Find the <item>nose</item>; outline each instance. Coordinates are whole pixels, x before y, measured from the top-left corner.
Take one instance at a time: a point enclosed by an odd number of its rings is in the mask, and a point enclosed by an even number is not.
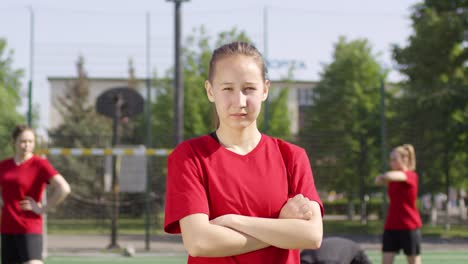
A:
[[[236,94],[235,98],[234,98],[236,105],[237,103],[240,108],[245,108],[246,106],[246,102],[247,102],[245,93],[242,90],[237,93]]]

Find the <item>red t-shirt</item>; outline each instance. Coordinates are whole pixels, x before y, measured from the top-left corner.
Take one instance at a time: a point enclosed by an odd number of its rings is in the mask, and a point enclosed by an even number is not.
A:
[[[239,155],[224,148],[211,136],[207,135],[183,142],[172,152],[168,159],[168,170],[166,194],[165,221],[165,231],[169,233],[180,233],[179,220],[186,216],[197,213],[207,214],[210,220],[225,214],[234,214],[270,218],[278,218],[282,206],[286,203],[288,198],[298,194],[302,194],[310,199],[319,203],[323,212],[323,207],[315,187],[311,167],[306,153],[302,148],[278,139],[263,135],[259,143],[252,151],[245,155]],[[287,250],[271,246],[267,248],[235,256],[219,258],[189,257],[188,263],[289,263],[300,264],[299,250]]]
[[[418,175],[413,171],[404,171],[407,177],[406,181],[399,182],[397,181],[391,181],[388,185],[388,194],[390,202],[388,213],[384,229],[389,230],[410,230],[418,228],[422,226],[421,219],[416,204],[418,189]]]
[[[42,216],[38,215],[31,211],[23,211],[20,207],[19,202],[27,196],[31,197],[39,203],[42,199],[42,194],[49,179],[58,173],[47,160],[36,156],[32,157],[18,166],[13,159],[7,159],[0,162],[0,185],[2,192],[3,205],[2,210],[0,232],[4,234],[42,234]]]

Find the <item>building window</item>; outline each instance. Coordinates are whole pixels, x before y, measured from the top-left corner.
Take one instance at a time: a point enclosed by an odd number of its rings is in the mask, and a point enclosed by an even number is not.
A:
[[[298,98],[299,106],[301,107],[306,106],[310,106],[313,104],[312,97],[313,93],[313,89],[311,88],[299,88],[298,91]]]

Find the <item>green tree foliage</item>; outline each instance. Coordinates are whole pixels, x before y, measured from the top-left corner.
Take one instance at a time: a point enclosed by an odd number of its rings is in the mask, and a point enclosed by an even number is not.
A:
[[[11,134],[13,128],[18,124],[25,122],[24,116],[17,111],[17,107],[21,104],[21,99],[20,95],[21,85],[20,79],[23,75],[23,70],[13,69],[13,52],[7,50],[7,41],[0,37],[0,145],[3,146],[0,150],[0,160],[8,156],[12,155],[13,151],[12,147]]]
[[[288,110],[289,92],[289,88],[291,83],[293,79],[293,75],[295,70],[294,64],[288,71],[287,76],[281,78],[283,81],[284,85],[279,86],[275,87],[271,86],[269,92],[268,98],[268,102],[265,102],[259,117],[258,121],[258,125],[261,131],[265,131],[269,135],[287,140],[293,140],[290,127],[291,125],[291,116]],[[268,118],[268,129],[266,129],[265,124],[265,118]],[[265,115],[265,110],[269,111],[267,117]]]
[[[291,138],[290,126],[291,124],[291,118],[288,111],[288,105],[289,91],[288,87],[281,87],[283,88],[275,89],[271,88],[269,97],[273,98],[268,100],[270,100],[268,110],[269,108],[269,128],[266,134],[287,140]],[[273,96],[273,91],[278,90],[278,94],[275,96]],[[264,122],[263,118],[262,118],[261,124],[265,123]],[[262,126],[259,127],[262,128]]]
[[[332,63],[324,67],[320,80],[316,88],[314,88],[312,105],[306,110],[303,127],[300,133],[300,141],[309,151],[314,172],[318,176],[316,180],[319,189],[326,190],[335,190],[339,192],[345,192],[350,196],[359,192],[361,197],[366,191],[365,187],[373,184],[373,179],[379,170],[380,150],[379,146],[380,104],[380,94],[379,89],[385,73],[372,52],[371,46],[367,40],[360,40],[348,41],[342,36],[335,46]]]
[[[101,136],[110,137],[111,133],[111,120],[97,113],[96,114],[94,102],[88,102],[89,84],[88,79],[84,71],[83,63],[83,59],[81,56],[78,63],[78,78],[72,84],[68,86],[65,96],[59,98],[56,107],[60,113],[63,121],[58,127],[49,131],[51,138],[51,144],[62,147],[73,147],[77,148],[84,147],[102,147],[109,146],[112,140],[101,140]]]
[[[64,97],[59,98],[56,106],[64,120],[58,127],[54,128],[49,131],[50,143],[54,146],[64,148],[75,148],[108,147],[111,145],[111,129],[112,127],[110,119],[96,113],[94,104],[88,101],[89,86],[87,77],[83,67],[84,62],[81,56],[77,64],[78,74],[78,78],[72,84],[68,86]],[[75,194],[90,197],[103,191],[102,179],[104,172],[102,158],[93,159],[89,158],[68,156],[51,156],[54,166],[63,174],[72,185]]]
[[[468,74],[467,67],[468,49],[466,44],[468,27],[467,0],[445,1],[428,0],[414,6],[411,18],[414,31],[406,47],[394,46],[393,55],[399,66],[400,72],[406,76],[406,81],[402,83],[402,93],[398,107],[402,110],[395,122],[401,129],[396,139],[415,144],[422,182],[422,190],[427,191],[443,191],[449,185],[468,187],[467,173],[468,169],[466,165],[468,161]]]

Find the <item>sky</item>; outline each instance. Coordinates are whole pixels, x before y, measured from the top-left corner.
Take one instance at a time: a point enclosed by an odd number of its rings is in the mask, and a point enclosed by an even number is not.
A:
[[[77,57],[84,56],[85,70],[90,78],[128,77],[128,59],[133,59],[137,77],[146,78],[150,72],[156,71],[160,77],[174,64],[174,3],[166,0],[91,0],[69,1],[47,0],[1,0],[0,5],[0,38],[6,38],[8,49],[13,50],[14,69],[25,69],[22,87],[23,104],[19,110],[26,113],[28,80],[32,77],[33,85],[33,103],[39,107],[39,133],[44,133],[48,129],[50,96],[48,77],[75,77]],[[294,61],[300,67],[293,73],[296,80],[318,81],[326,63],[331,63],[334,47],[340,36],[344,36],[348,41],[367,38],[379,62],[391,71],[387,81],[400,81],[403,77],[396,71],[391,55],[391,45],[405,46],[412,32],[410,16],[411,6],[421,1],[411,0],[330,0],[325,1],[303,0],[280,1],[276,0],[190,0],[182,3],[182,46],[187,36],[192,35],[194,29],[204,26],[207,34],[215,39],[218,33],[236,28],[245,32],[270,63],[269,73],[272,80],[286,76],[288,65]],[[34,26],[31,28],[31,14],[34,14]],[[149,56],[147,52],[146,43],[150,43]],[[147,28],[148,16],[150,22]]]

